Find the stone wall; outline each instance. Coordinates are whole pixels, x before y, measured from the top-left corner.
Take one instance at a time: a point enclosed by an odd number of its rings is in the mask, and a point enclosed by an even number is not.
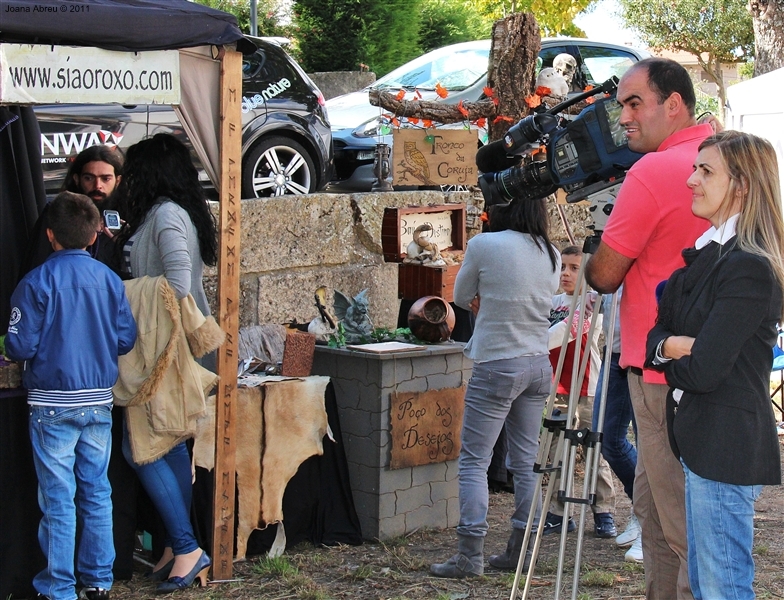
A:
[[[393,469],[389,468],[392,442],[390,401],[393,393],[421,392],[462,387],[470,377],[471,361],[463,355],[463,343],[431,345],[424,351],[379,355],[348,350],[317,347],[314,360],[313,374],[329,376],[334,386],[353,497],[363,536],[367,539],[385,540],[407,534],[424,527],[443,528],[456,526],[459,521],[457,460]]]
[[[308,74],[327,100],[341,95],[362,89],[376,81],[376,77],[375,73],[364,71],[341,71],[337,72],[320,72]]]
[[[482,199],[468,192],[401,192],[342,194],[316,194],[242,201],[242,209],[240,326],[297,321],[308,322],[317,315],[313,298],[314,291],[320,286],[327,286],[327,298],[331,300],[335,289],[353,296],[365,288],[369,289],[370,315],[375,327],[396,327],[399,307],[397,292],[397,264],[384,262],[381,244],[381,224],[385,207],[462,203],[468,204],[469,237],[479,230],[478,214]],[[584,207],[566,205],[563,210],[580,246],[587,233],[585,227],[590,220]],[[553,243],[560,247],[568,243],[556,205],[550,202]],[[215,297],[216,269],[206,271],[205,286],[211,299]]]

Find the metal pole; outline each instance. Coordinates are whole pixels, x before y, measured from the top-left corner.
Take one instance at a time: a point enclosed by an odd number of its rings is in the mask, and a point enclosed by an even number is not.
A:
[[[250,0],[250,33],[253,37],[258,35],[257,12],[257,0]]]

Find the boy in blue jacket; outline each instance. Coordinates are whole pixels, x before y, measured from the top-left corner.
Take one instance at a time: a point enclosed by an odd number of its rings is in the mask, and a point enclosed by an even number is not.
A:
[[[102,220],[93,202],[84,195],[64,191],[50,204],[47,234],[55,252],[22,279],[11,297],[12,310],[5,344],[8,357],[25,361],[22,384],[27,388],[30,413],[29,429],[39,487],[39,503],[43,515],[39,527],[38,539],[49,565],[32,580],[39,599],[70,600],[77,598],[75,570],[79,572],[81,588],[78,597],[89,600],[108,600],[113,580],[112,567],[115,555],[112,534],[111,489],[107,475],[111,444],[112,387],[118,376],[118,356],[131,351],[136,339],[136,326],[121,280],[111,269],[91,257],[84,249],[94,242]],[[77,518],[81,527],[80,544],[76,550]]]

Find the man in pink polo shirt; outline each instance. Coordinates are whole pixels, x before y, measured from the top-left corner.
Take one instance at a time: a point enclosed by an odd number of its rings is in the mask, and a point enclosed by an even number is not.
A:
[[[620,314],[622,335],[620,366],[629,368],[628,380],[638,432],[637,438],[638,454],[633,496],[634,510],[641,525],[647,599],[693,599],[688,580],[683,469],[669,447],[665,415],[665,401],[668,388],[662,374],[643,369],[647,334],[654,324],[657,313],[656,286],[684,263],[680,251],[692,245],[708,224],[691,213],[691,192],[686,184],[701,142],[714,132],[710,124],[698,125],[695,118],[695,93],[688,72],[676,62],[660,58],[651,58],[636,63],[620,80],[616,97],[623,107],[620,123],[625,128],[630,149],[646,154],[628,171],[597,250],[586,265],[586,279],[600,293],[611,293],[624,283]]]

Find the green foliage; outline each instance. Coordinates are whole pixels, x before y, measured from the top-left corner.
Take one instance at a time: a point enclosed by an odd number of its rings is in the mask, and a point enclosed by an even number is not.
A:
[[[378,2],[374,0],[296,0],[294,4],[294,22],[296,26],[299,49],[298,59],[306,71],[358,70],[361,65],[366,65],[379,76],[421,54],[418,42],[421,0],[398,0],[392,3]]]
[[[702,114],[707,112],[717,116],[723,122],[723,117],[722,113],[719,109],[719,99],[715,97],[695,89],[696,93],[696,105],[695,112],[696,116],[700,116]]]
[[[423,0],[422,11],[422,19],[419,34],[419,45],[424,53],[444,46],[461,42],[489,38],[491,34],[492,20],[486,17],[482,17],[470,0]]]
[[[330,334],[328,342],[328,347],[333,348],[342,348],[346,346],[346,341],[345,330],[342,322],[338,322],[337,324],[335,333]]]
[[[5,348],[4,344],[6,335],[2,335],[1,337],[0,335],[0,356],[5,356]]]
[[[754,35],[751,15],[747,9],[745,0],[632,0],[620,0],[622,17],[626,26],[638,32],[642,40],[652,48],[687,52],[695,56],[710,79],[718,85],[720,103],[724,105],[725,95],[723,79],[719,64],[741,62],[754,55]]]
[[[495,21],[515,12],[531,12],[535,17],[543,36],[566,35],[580,37],[585,37],[585,33],[572,23],[574,18],[593,4],[595,0],[500,0],[471,0],[481,15]]]
[[[257,0],[257,30],[259,36],[279,36],[290,37],[291,31],[287,27],[280,25],[281,16],[276,9],[277,3],[273,0]],[[250,0],[193,0],[197,3],[232,14],[237,18],[239,28],[245,33],[250,33]]]
[[[753,59],[752,59],[738,65],[738,74],[741,80],[745,80],[750,79],[754,76],[754,69],[755,63]]]

